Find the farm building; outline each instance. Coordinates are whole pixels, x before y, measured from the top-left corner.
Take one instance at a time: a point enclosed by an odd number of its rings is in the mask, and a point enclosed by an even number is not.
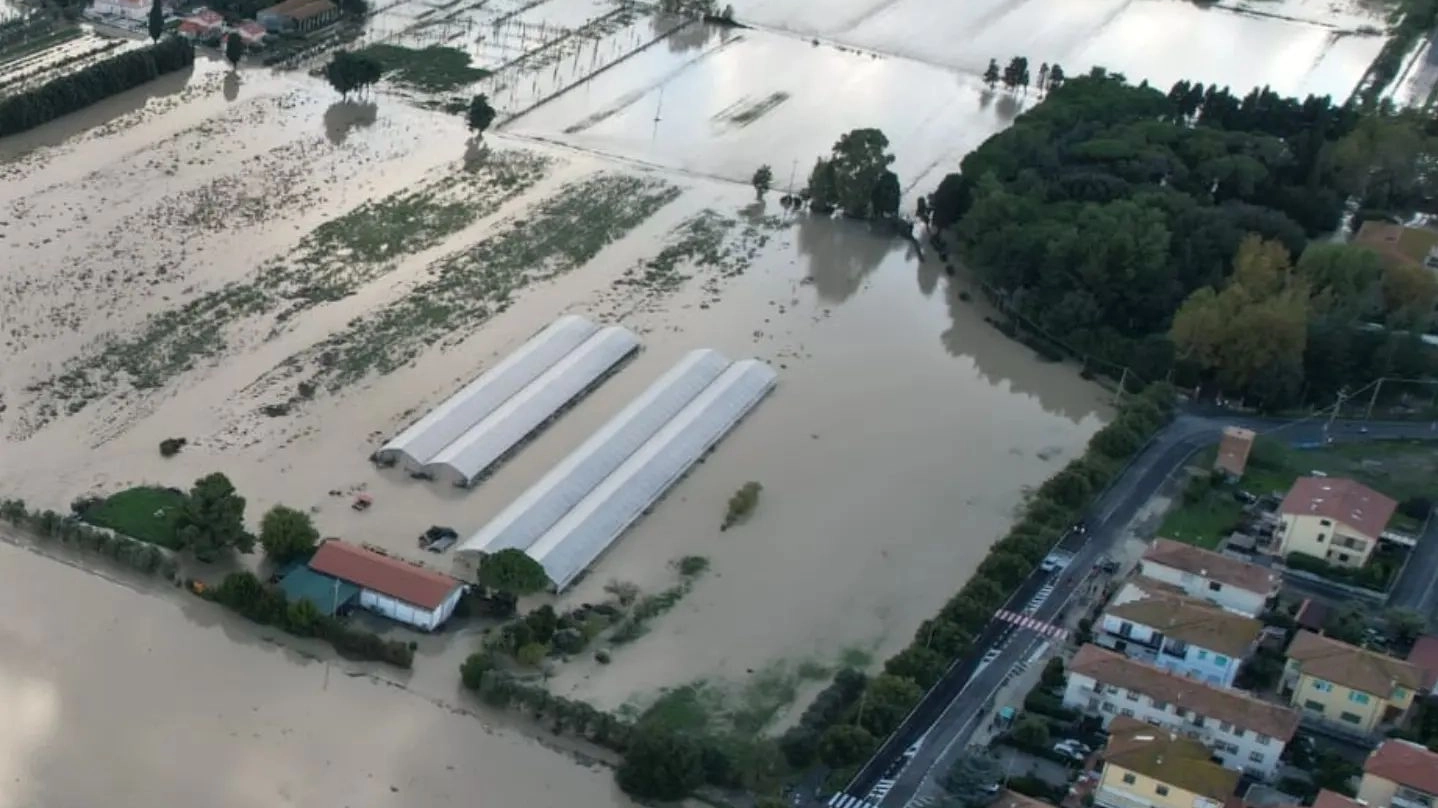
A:
[[[479,554],[509,548],[522,549],[543,567],[558,591],[569,585],[775,386],[776,373],[757,359],[731,363],[713,351],[692,352],[483,529],[460,546],[460,553]]]
[[[577,348],[598,331],[600,327],[581,316],[567,315],[557,320],[531,338],[502,361],[485,372],[400,433],[377,451],[374,460],[383,463],[397,463],[412,471],[419,471],[449,445],[502,406],[508,400]]]
[[[285,0],[279,4],[260,10],[256,16],[259,23],[272,32],[306,32],[314,30],[332,22],[340,16],[339,8],[329,0]]]
[[[144,0],[95,0],[90,8],[90,12],[98,16],[118,17],[138,21],[145,21],[150,9],[150,4]]]
[[[713,381],[731,364],[729,359],[713,350],[703,349],[689,353],[579,447],[459,547],[458,552],[491,553],[504,549],[526,550]]]
[[[391,619],[428,631],[437,628],[451,616],[465,588],[464,584],[452,577],[335,539],[323,542],[308,563],[307,569],[294,571],[280,583],[288,595],[293,590],[312,600],[317,593],[322,612],[333,613],[335,605],[343,606],[356,600],[359,606]],[[331,601],[325,583],[309,580],[315,574],[329,578],[337,593]],[[286,582],[297,573],[302,576],[295,584],[287,586]]]
[[[447,478],[461,486],[471,485],[529,436],[551,420],[568,404],[602,382],[620,363],[639,349],[639,338],[623,327],[612,326],[599,330],[436,455],[424,468],[432,476]]]

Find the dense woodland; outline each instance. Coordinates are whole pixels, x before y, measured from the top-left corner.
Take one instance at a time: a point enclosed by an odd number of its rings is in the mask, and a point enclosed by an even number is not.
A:
[[[1435,364],[1418,335],[1430,326],[1437,285],[1426,270],[1387,269],[1369,248],[1329,243],[1344,221],[1345,204],[1361,204],[1358,219],[1391,217],[1424,207],[1433,197],[1435,182],[1428,155],[1438,154],[1438,128],[1418,115],[1381,109],[1366,115],[1325,98],[1290,99],[1259,89],[1241,98],[1224,90],[1180,81],[1168,94],[1097,70],[1054,89],[1044,101],[962,160],[961,172],[947,176],[930,200],[933,225],[983,280],[996,300],[1021,321],[1108,369],[1125,366],[1146,380],[1170,378],[1187,385],[1205,382],[1269,408],[1330,401],[1339,389],[1386,375],[1429,375]]]
[[[0,98],[0,137],[24,131],[146,83],[161,75],[190,66],[194,60],[194,48],[186,39],[173,37],[156,44],[110,57],[69,74],[57,77],[41,85]]]

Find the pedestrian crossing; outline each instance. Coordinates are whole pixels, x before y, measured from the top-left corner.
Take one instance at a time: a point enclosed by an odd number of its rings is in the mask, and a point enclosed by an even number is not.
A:
[[[876,806],[882,804],[883,800],[896,784],[896,779],[880,779],[869,793],[866,798],[867,803]]]
[[[913,798],[905,805],[905,808],[927,808],[938,800],[936,797],[927,795]]]
[[[1020,628],[1027,629],[1056,640],[1064,640],[1068,634],[1067,630],[1024,614],[1016,613],[1006,610],[999,610],[995,616]]]
[[[875,804],[842,792],[840,792],[832,797],[828,803],[829,808],[879,808]]]
[[[1028,603],[1023,611],[1029,615],[1036,613],[1039,608],[1048,598],[1054,590],[1053,584],[1045,584]]]

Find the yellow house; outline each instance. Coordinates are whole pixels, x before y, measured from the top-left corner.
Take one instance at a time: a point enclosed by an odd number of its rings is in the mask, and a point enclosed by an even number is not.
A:
[[[1373,734],[1381,724],[1398,721],[1413,704],[1416,693],[1423,688],[1424,676],[1420,669],[1409,663],[1307,631],[1300,631],[1289,646],[1283,684],[1293,706],[1301,710],[1305,718],[1318,720],[1360,734]]]
[[[1380,744],[1365,761],[1363,775],[1358,794],[1360,803],[1371,808],[1430,808],[1438,803],[1438,755],[1423,746],[1403,740],[1389,739]]]
[[[1202,743],[1121,715],[1110,723],[1108,743],[1102,754],[1104,761],[1099,783],[1094,793],[1095,803],[1106,808],[1219,808],[1233,795],[1240,778],[1238,771],[1225,768],[1212,760],[1210,751]]]
[[[1379,537],[1383,533],[1397,506],[1395,501],[1353,480],[1327,477],[1303,477],[1294,482],[1279,509],[1281,522],[1276,532],[1279,553],[1285,555],[1297,552],[1321,559],[1335,565],[1355,568],[1363,566],[1369,559]]]

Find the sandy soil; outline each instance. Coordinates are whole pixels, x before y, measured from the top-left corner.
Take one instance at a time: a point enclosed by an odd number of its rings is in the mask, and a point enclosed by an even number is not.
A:
[[[632,805],[615,790],[608,768],[585,767],[520,735],[401,689],[260,641],[253,626],[236,622],[210,605],[178,595],[139,592],[0,542],[0,641],[7,649],[0,666],[0,808],[40,805],[108,805],[124,808],[159,805],[252,806],[471,806],[476,804],[546,808]]]

